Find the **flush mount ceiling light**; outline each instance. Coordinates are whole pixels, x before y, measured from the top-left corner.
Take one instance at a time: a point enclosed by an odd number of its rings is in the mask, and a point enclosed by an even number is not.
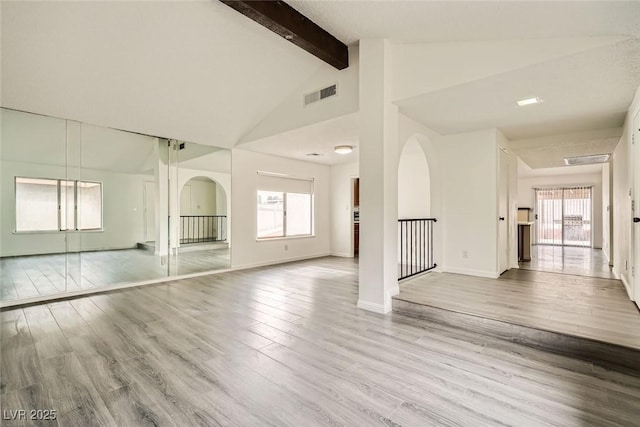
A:
[[[353,148],[351,145],[338,145],[340,146],[335,146],[334,151],[338,154],[348,154],[352,152]]]
[[[599,154],[597,155],[590,155],[584,156],[568,157],[564,158],[565,164],[569,166],[574,165],[583,165],[603,163],[607,162],[610,158],[610,154]]]
[[[523,99],[516,102],[519,107],[541,103],[543,102],[541,98],[537,97],[532,98]]]

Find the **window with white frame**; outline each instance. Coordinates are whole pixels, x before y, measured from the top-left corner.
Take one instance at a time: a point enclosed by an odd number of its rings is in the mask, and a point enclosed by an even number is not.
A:
[[[78,230],[102,230],[102,184],[97,182],[70,180],[15,177],[16,226],[16,231],[55,231]]]
[[[262,172],[258,172],[257,212],[257,239],[263,239],[302,236],[313,236],[313,180],[288,177]]]

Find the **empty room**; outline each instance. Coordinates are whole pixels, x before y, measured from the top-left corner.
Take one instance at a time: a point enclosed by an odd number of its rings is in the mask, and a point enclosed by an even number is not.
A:
[[[640,3],[636,1],[244,1],[240,0],[23,2],[1,1],[0,194],[0,424],[9,426],[384,425],[640,426],[640,275],[640,214]]]

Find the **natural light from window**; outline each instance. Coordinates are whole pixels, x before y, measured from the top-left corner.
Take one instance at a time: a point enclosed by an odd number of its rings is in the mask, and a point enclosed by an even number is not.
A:
[[[102,183],[92,182],[37,178],[29,178],[15,177],[16,231],[21,232],[46,231],[88,230],[102,230]]]

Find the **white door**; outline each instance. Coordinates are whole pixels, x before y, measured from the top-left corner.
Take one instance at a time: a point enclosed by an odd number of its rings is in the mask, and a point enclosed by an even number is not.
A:
[[[509,249],[508,240],[508,223],[507,219],[508,215],[508,154],[500,148],[499,152],[498,201],[498,260],[499,274],[509,269],[508,256]]]
[[[632,269],[631,292],[636,304],[640,307],[640,273],[637,271],[640,267],[640,222],[635,222],[635,218],[640,218],[640,208],[638,204],[640,200],[640,112],[637,112],[633,120],[632,149],[633,186],[632,213],[632,240],[631,247],[632,253],[630,258],[632,261]]]
[[[144,211],[145,233],[145,241],[150,242],[156,240],[155,211],[155,182],[144,182]]]

